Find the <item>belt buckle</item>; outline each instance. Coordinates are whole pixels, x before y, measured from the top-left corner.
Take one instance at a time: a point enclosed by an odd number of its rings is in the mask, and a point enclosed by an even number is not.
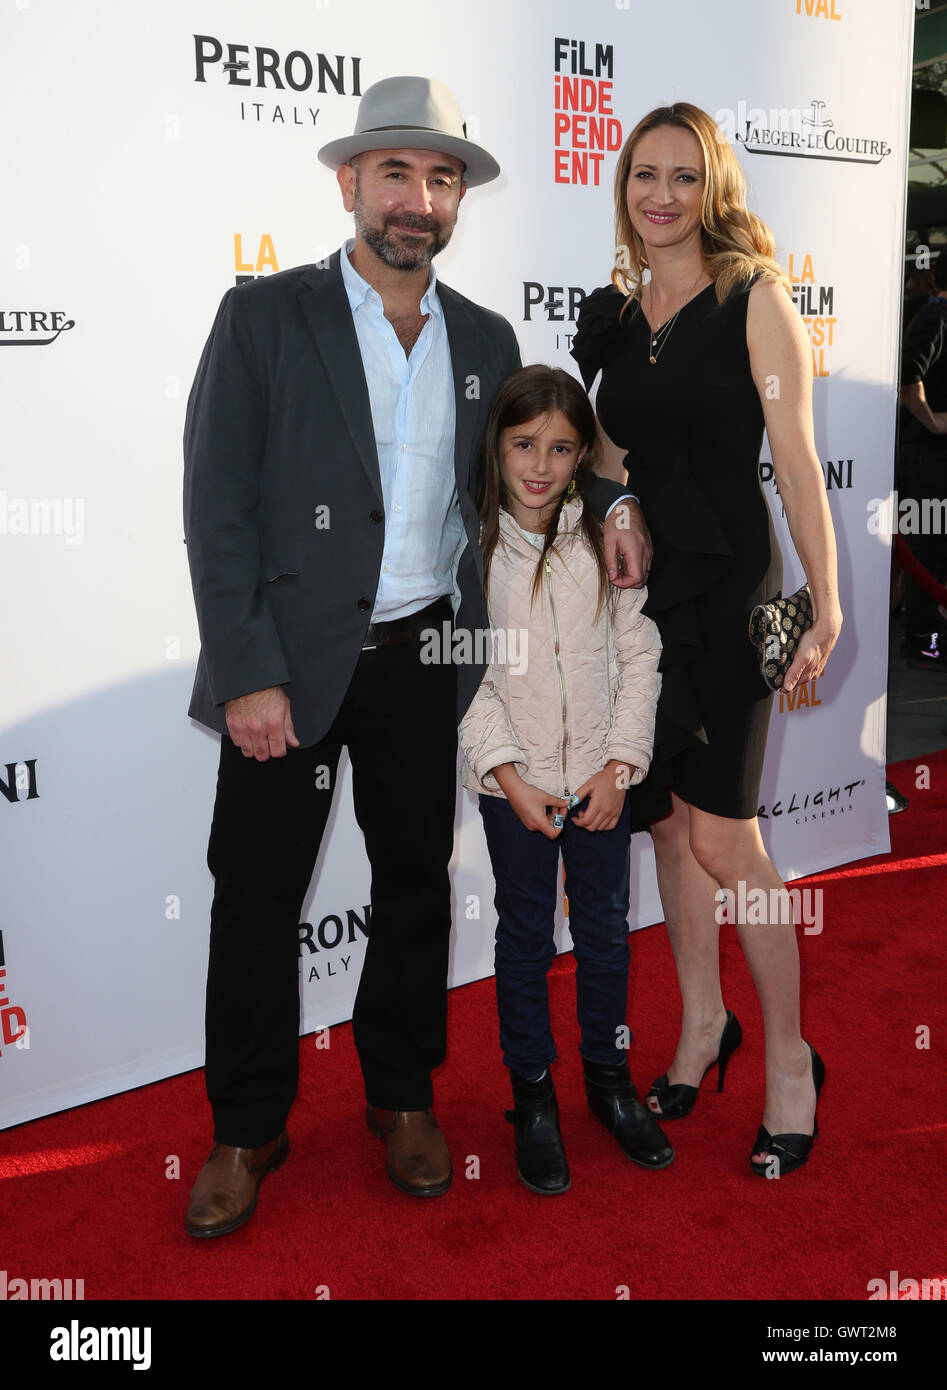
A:
[[[388,636],[386,640],[370,643],[363,644],[362,651],[375,650],[388,646],[407,643],[411,641],[412,633],[410,628],[406,628],[402,632]]]

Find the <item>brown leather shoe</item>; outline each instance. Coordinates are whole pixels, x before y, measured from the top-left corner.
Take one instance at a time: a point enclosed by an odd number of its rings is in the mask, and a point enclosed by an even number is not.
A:
[[[385,1140],[387,1153],[387,1172],[390,1179],[400,1190],[411,1195],[430,1197],[446,1192],[452,1181],[451,1159],[445,1139],[430,1111],[394,1111],[368,1105],[366,1117],[368,1126],[375,1135]]]
[[[256,1207],[258,1187],[264,1176],[278,1168],[286,1158],[289,1147],[288,1136],[285,1130],[276,1139],[259,1148],[248,1148],[215,1144],[193,1187],[185,1219],[186,1230],[191,1236],[202,1237],[219,1236],[233,1231],[250,1219]]]

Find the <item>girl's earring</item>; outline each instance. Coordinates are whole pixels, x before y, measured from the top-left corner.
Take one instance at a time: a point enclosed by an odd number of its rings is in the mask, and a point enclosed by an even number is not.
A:
[[[566,499],[571,498],[575,491],[575,476],[573,475],[567,487],[565,494]]]

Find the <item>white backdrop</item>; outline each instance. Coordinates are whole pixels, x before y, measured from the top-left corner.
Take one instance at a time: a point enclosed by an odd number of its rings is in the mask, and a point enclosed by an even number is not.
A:
[[[868,501],[891,490],[912,0],[678,0],[531,0],[527,3],[388,0],[209,0],[131,7],[116,0],[16,0],[0,17],[0,105],[6,148],[0,254],[0,376],[3,398],[0,552],[4,584],[0,781],[3,905],[0,934],[0,1125],[9,1125],[200,1065],[211,880],[204,859],[214,791],[218,741],[185,717],[198,642],[181,531],[181,438],[186,393],[220,296],[236,278],[320,259],[351,232],[332,174],[315,160],[318,146],[353,129],[359,92],[394,72],[437,75],[456,92],[471,134],[500,159],[503,178],[466,196],[453,242],[437,263],[443,280],[508,317],[518,332],[524,359],[574,367],[567,351],[580,296],[609,279],[613,248],[611,179],[621,139],[651,106],[686,99],[707,108],[734,136],[755,207],[772,226],[814,339],[816,438],[839,538],[844,630],[826,676],[790,709],[774,709],[760,814],[767,846],[787,879],[888,849],[883,773],[889,541],[867,531]],[[370,878],[345,775],[303,917],[313,927],[300,959],[305,1031],[348,1018],[362,960]],[[492,883],[473,797],[460,793],[456,828],[453,984],[492,973]],[[634,839],[632,927],[661,920],[649,839]],[[574,77],[576,95],[602,117],[597,127],[555,111]],[[791,591],[802,579],[774,490],[771,494]]]

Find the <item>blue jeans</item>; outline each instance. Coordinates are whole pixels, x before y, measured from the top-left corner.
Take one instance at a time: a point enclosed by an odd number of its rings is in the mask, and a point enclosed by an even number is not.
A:
[[[495,961],[500,1037],[504,1064],[523,1075],[533,1076],[557,1059],[551,1030],[546,975],[555,955],[554,928],[560,850],[565,867],[570,927],[576,960],[577,1012],[581,1033],[580,1054],[591,1061],[617,1066],[628,1060],[627,1047],[619,1046],[626,1017],[629,959],[628,929],[630,854],[630,805],[626,797],[620,820],[614,830],[591,832],[573,823],[572,816],[587,807],[587,799],[569,812],[561,835],[555,840],[525,828],[505,798],[480,794],[479,805],[496,882],[495,904],[498,916]]]

